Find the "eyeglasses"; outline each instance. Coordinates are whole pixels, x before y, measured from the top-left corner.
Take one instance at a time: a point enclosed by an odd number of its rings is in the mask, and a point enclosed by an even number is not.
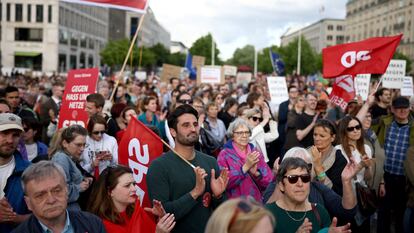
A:
[[[264,119],[261,117],[257,117],[253,116],[253,117],[248,118],[251,119],[254,121],[260,121],[260,122]]]
[[[249,131],[237,131],[233,132],[234,135],[241,136],[250,136],[251,134],[251,132]]]
[[[361,125],[356,125],[358,126],[351,127],[347,127],[347,131],[350,132],[354,131],[356,129],[357,130],[361,130]]]
[[[306,175],[291,175],[283,176],[283,178],[287,178],[289,183],[292,184],[296,184],[298,182],[299,178],[300,178],[303,183],[307,183],[310,182],[311,176],[308,174],[304,174]]]
[[[107,131],[93,131],[92,134],[96,135],[100,135],[98,134],[102,135]]]
[[[232,226],[235,222],[236,221],[239,214],[241,212],[245,213],[245,214],[250,212],[252,209],[251,205],[250,205],[245,201],[243,200],[239,202],[231,219],[228,226],[228,230],[231,229]]]
[[[176,102],[183,104],[191,104],[194,102],[191,100],[179,100]]]

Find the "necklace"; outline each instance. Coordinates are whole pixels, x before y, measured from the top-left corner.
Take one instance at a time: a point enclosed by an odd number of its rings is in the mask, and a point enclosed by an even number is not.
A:
[[[295,219],[295,218],[291,216],[287,210],[285,210],[285,211],[289,218],[293,220],[294,221],[299,222],[303,221],[306,216],[307,212],[305,211],[304,215],[300,218],[299,219]]]

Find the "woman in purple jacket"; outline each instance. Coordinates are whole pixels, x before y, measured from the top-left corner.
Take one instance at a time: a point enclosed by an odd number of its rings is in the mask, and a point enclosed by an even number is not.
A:
[[[227,188],[227,198],[234,198],[242,196],[250,196],[254,198],[259,202],[262,202],[262,193],[273,179],[273,175],[270,169],[264,160],[263,154],[251,144],[249,144],[249,138],[251,134],[251,129],[246,121],[240,118],[238,118],[231,123],[227,131],[228,136],[231,140],[227,141],[223,149],[218,156],[218,164],[221,169],[227,168],[229,172],[229,182]]]

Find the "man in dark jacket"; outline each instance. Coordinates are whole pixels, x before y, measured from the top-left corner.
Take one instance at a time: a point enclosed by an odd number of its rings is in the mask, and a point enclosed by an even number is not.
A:
[[[25,192],[25,200],[29,208],[33,213],[31,217],[21,224],[13,231],[14,233],[25,232],[37,233],[48,232],[73,232],[77,233],[92,232],[101,233],[106,232],[101,219],[94,215],[86,212],[78,211],[73,211],[67,210],[68,190],[67,188],[65,174],[62,167],[51,161],[42,161],[32,165],[26,169],[22,176],[23,188]]]

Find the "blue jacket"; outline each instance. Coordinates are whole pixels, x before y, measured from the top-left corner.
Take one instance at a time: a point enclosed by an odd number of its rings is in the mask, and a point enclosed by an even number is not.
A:
[[[21,215],[25,214],[29,214],[30,212],[27,207],[24,198],[24,194],[23,189],[21,183],[21,176],[23,172],[30,164],[30,162],[23,160],[22,156],[17,150],[14,154],[15,162],[15,168],[11,176],[7,179],[7,183],[4,190],[6,198],[13,209],[17,214]],[[0,223],[0,233],[6,233],[10,232],[17,226],[10,224]]]

